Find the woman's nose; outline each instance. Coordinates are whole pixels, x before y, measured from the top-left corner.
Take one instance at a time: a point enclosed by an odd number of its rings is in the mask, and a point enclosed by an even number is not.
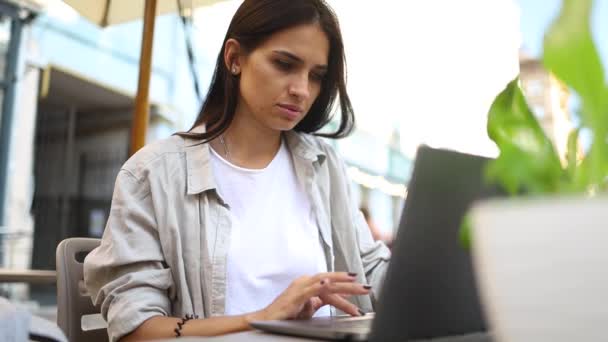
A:
[[[289,94],[293,96],[297,97],[302,100],[307,99],[310,95],[310,91],[309,87],[310,83],[307,75],[303,76],[304,75],[299,75],[293,78],[289,86]]]

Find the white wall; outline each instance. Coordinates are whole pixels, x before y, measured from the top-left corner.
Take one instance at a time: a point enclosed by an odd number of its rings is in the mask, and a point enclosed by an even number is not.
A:
[[[11,131],[11,144],[9,154],[6,206],[6,229],[11,232],[19,234],[14,239],[4,240],[2,248],[4,266],[21,269],[28,269],[30,264],[32,244],[33,222],[30,211],[33,194],[33,179],[32,174],[33,156],[32,152],[35,127],[35,118],[40,71],[36,65],[34,56],[28,53],[28,38],[32,32],[25,26],[22,32],[21,56],[23,56],[17,66],[16,96],[13,111],[13,119]],[[27,297],[27,286],[23,284],[15,284],[8,288],[14,298],[22,299]]]

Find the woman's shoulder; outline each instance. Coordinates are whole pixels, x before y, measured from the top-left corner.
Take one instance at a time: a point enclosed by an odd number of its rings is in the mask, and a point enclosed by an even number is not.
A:
[[[343,172],[345,168],[345,164],[343,159],[335,147],[337,140],[317,136],[312,134],[304,133],[297,133],[299,139],[305,144],[301,144],[311,153],[316,154],[317,158],[322,162],[320,164],[323,169],[332,170],[339,173]]]
[[[159,170],[159,164],[169,164],[173,166],[180,165],[179,160],[184,159],[183,155],[185,151],[184,138],[173,134],[172,136],[154,141],[144,146],[128,159],[123,165],[121,169],[130,173],[137,178],[140,178],[155,170]]]
[[[297,136],[308,146],[314,150],[334,159],[334,158],[338,157],[334,144],[335,140],[329,140],[331,139],[321,137],[313,134],[297,132]]]

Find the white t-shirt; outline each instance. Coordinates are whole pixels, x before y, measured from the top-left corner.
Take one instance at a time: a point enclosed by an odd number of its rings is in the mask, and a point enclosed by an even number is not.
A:
[[[283,141],[278,153],[266,168],[258,170],[245,169],[232,164],[224,159],[212,149],[212,167],[215,175],[219,194],[230,207],[232,226],[229,251],[227,257],[226,294],[225,315],[233,315],[257,311],[267,306],[298,277],[327,271],[326,260],[313,211],[307,196],[297,179],[291,156]],[[330,310],[326,305],[317,312],[315,316],[330,316]]]

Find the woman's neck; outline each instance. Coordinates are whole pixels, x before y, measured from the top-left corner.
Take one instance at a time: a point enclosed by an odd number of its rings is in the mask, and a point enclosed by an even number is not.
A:
[[[258,122],[250,115],[239,115],[237,112],[230,126],[222,135],[222,139],[216,139],[210,143],[216,152],[217,152],[233,164],[241,167],[253,169],[260,169],[264,168],[273,160],[281,145],[281,132],[267,128]]]

